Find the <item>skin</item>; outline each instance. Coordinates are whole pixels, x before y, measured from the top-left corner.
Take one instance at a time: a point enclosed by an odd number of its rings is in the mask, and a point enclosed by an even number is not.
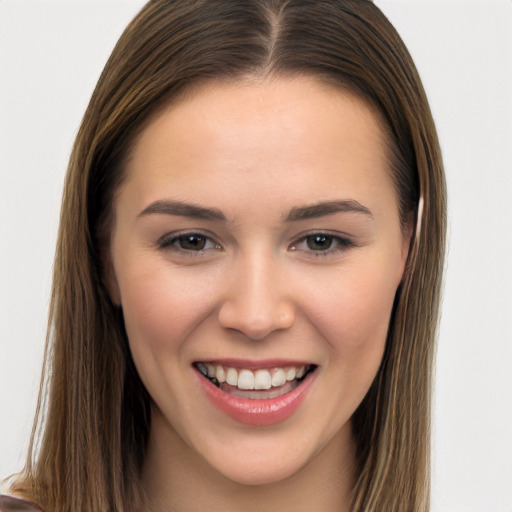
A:
[[[111,245],[110,288],[113,299],[122,306],[134,362],[153,400],[149,447],[143,475],[149,499],[147,510],[314,510],[319,511],[348,510],[354,478],[354,447],[350,418],[368,390],[378,370],[382,358],[393,300],[404,270],[410,238],[400,227],[396,194],[390,174],[384,134],[379,116],[357,97],[308,77],[206,84],[158,114],[141,133],[128,162],[126,179],[117,192]],[[250,359],[289,358],[292,353],[294,359],[318,365],[316,378],[307,397],[292,417],[275,425],[262,427],[240,424],[212,405],[201,390],[192,362],[226,358]],[[226,220],[197,218],[145,210],[157,201],[178,201],[220,210]],[[299,220],[289,220],[290,210],[341,199],[356,202],[368,211],[342,211]],[[208,236],[203,251],[193,251],[176,236],[184,231]],[[327,247],[314,245],[313,234],[328,234]]]

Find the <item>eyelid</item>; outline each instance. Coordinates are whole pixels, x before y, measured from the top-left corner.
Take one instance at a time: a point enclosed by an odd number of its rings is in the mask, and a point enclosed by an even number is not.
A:
[[[219,249],[223,247],[218,243],[214,235],[208,231],[200,229],[186,229],[167,233],[162,236],[155,242],[159,249],[173,249],[177,252],[189,255],[201,254],[214,249]],[[174,245],[177,240],[181,237],[187,236],[188,235],[196,235],[204,238],[212,242],[215,247],[209,248],[207,249],[191,250],[184,249]]]
[[[293,251],[302,252],[314,255],[314,257],[331,255],[337,253],[342,252],[358,245],[352,236],[336,231],[335,232],[328,230],[314,230],[300,234],[289,246],[289,250]],[[323,236],[331,238],[337,242],[336,247],[323,250],[303,249],[299,249],[295,246],[307,242],[308,237]]]

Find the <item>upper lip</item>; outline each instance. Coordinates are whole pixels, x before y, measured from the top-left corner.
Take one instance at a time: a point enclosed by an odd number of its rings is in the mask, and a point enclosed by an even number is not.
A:
[[[241,369],[265,369],[289,367],[294,367],[311,366],[316,365],[310,361],[301,360],[303,361],[288,359],[279,359],[281,358],[259,360],[251,359],[225,358],[208,358],[195,361],[196,365],[198,363],[217,364],[229,367]]]

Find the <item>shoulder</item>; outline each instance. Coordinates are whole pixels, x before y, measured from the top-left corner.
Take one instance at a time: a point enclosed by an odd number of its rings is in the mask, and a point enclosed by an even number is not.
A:
[[[0,495],[0,512],[42,512],[42,509],[37,505],[33,503],[23,499],[8,495]]]

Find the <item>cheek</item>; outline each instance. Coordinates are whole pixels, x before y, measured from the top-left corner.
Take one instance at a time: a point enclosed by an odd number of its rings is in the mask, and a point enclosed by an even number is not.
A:
[[[212,294],[208,292],[210,286],[207,280],[201,279],[191,272],[189,276],[181,274],[179,279],[168,265],[159,263],[151,264],[146,261],[144,266],[136,264],[123,268],[118,280],[126,329],[132,351],[149,350],[158,353],[179,348],[185,338],[211,309],[211,300]]]
[[[367,266],[359,271],[353,268],[348,272],[338,276],[336,285],[330,286],[320,299],[318,294],[309,309],[310,319],[329,347],[325,376],[325,386],[331,393],[323,399],[322,408],[332,411],[328,424],[328,434],[332,434],[349,420],[366,395],[380,367],[385,348],[391,313],[397,284],[395,279],[390,279],[390,272],[383,272],[382,269]]]
[[[341,275],[312,303],[316,305],[311,311],[315,323],[322,334],[340,357],[363,357],[368,353],[381,354],[385,344],[397,284],[391,272],[377,266],[369,266],[349,269]]]

